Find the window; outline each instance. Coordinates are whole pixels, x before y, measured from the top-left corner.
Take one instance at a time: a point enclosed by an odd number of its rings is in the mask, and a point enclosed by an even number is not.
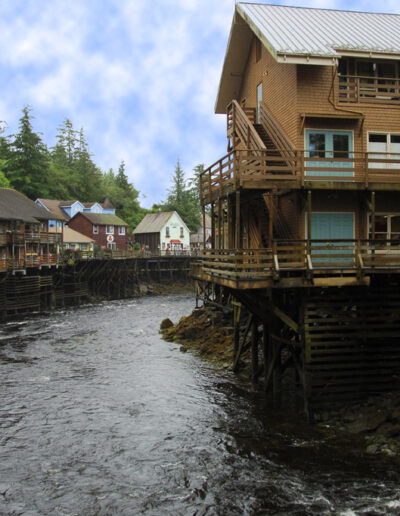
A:
[[[180,238],[184,238],[184,228],[182,227],[180,227]]]
[[[170,230],[169,226],[166,226],[166,231],[165,235],[167,239],[168,238],[170,237]]]
[[[124,235],[126,234],[126,230],[125,226],[119,226],[118,229],[118,234],[120,235]]]
[[[97,225],[93,225],[93,234],[99,234],[99,226]]]
[[[400,240],[400,214],[375,214],[375,239],[380,240]],[[372,218],[370,213],[369,228],[369,238],[372,238]]]
[[[379,160],[392,160],[392,163],[386,162],[374,162],[376,163],[369,162],[369,168],[376,168],[380,169],[385,168],[400,169],[400,135],[387,133],[376,134],[370,133],[368,136],[368,144],[369,158],[375,158]]]
[[[107,242],[107,248],[113,250],[117,249],[116,248],[116,243],[114,242]]]
[[[112,225],[108,225],[110,226],[106,226],[106,234],[112,234],[113,236],[114,232],[114,226]]]

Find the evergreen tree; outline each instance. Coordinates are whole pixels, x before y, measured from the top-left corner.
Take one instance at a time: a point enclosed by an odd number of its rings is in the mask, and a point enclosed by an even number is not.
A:
[[[18,133],[12,137],[10,144],[10,150],[6,166],[6,171],[7,177],[13,187],[32,199],[47,196],[48,190],[47,188],[49,175],[49,154],[47,148],[42,141],[40,136],[33,131],[32,123],[31,108],[27,106],[22,109],[23,114],[20,120]]]
[[[79,177],[79,191],[77,197],[79,199],[83,202],[93,201],[101,196],[102,173],[96,166],[92,160],[84,133],[82,128],[79,133],[78,145],[75,150],[73,167],[74,173]]]
[[[186,182],[184,173],[181,167],[179,159],[178,159],[172,179],[172,187],[168,190],[169,193],[166,202],[159,205],[154,205],[152,209],[160,209],[163,211],[176,211],[180,215],[191,231],[196,231],[201,224],[201,215],[199,203],[199,196],[197,187],[189,187]]]

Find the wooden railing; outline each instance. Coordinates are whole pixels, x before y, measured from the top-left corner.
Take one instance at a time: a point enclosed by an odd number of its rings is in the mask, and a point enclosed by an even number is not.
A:
[[[253,280],[270,277],[279,277],[282,273],[301,272],[307,272],[311,274],[344,274],[386,271],[400,271],[400,240],[344,240],[274,240],[271,248],[266,249],[224,250],[205,250],[198,258],[198,263],[201,267],[203,273],[213,276],[222,276],[230,278]]]
[[[233,137],[236,135],[241,141],[243,146],[249,149],[256,150],[266,150],[266,147],[264,143],[254,127],[255,118],[256,116],[254,108],[242,108],[236,100],[234,100],[228,105],[227,112],[227,133],[228,137]]]
[[[9,235],[7,234],[0,234],[0,245],[7,245],[9,242]]]
[[[400,79],[395,78],[365,77],[350,75],[339,75],[339,85],[338,98],[340,102],[385,103],[400,104]]]
[[[61,233],[60,233],[41,232],[40,235],[40,242],[43,243],[56,243],[61,242]]]
[[[295,166],[294,158],[295,148],[283,129],[262,101],[259,105],[260,121],[275,147],[281,154],[291,168]]]
[[[344,152],[336,151],[335,154],[321,151],[312,155],[310,151],[285,149],[284,154],[290,158],[286,161],[279,156],[272,155],[266,150],[248,150],[232,151],[221,159],[206,169],[200,176],[200,184],[201,202],[205,204],[210,203],[216,191],[222,197],[226,187],[269,187],[273,184],[277,186],[284,181],[293,182],[293,188],[301,186],[307,181],[320,181],[358,182],[367,187],[371,182],[388,183],[400,183],[400,154],[396,153],[360,152]]]
[[[40,233],[38,232],[26,232],[25,235],[25,240],[28,241],[39,241],[40,239]]]

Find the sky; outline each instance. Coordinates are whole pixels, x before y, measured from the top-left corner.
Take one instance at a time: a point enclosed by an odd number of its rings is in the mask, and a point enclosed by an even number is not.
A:
[[[187,178],[191,175],[194,167],[202,162],[208,167],[226,153],[226,116],[214,114],[214,107],[235,5],[233,0],[0,0],[0,120],[7,122],[6,134],[17,132],[22,108],[29,105],[32,109],[34,130],[40,133],[48,147],[53,147],[58,127],[68,118],[77,130],[83,128],[95,163],[105,172],[112,168],[116,171],[123,159],[129,180],[140,192],[141,205],[148,208],[154,203],[165,201],[178,158]],[[314,0],[264,1],[258,3],[367,11],[400,13],[400,1],[387,0],[382,4],[373,0]]]

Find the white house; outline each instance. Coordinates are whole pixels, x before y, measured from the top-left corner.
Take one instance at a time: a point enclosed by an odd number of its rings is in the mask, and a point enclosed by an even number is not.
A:
[[[141,248],[153,253],[161,251],[161,254],[188,252],[190,251],[190,232],[186,224],[175,210],[170,212],[164,212],[150,213],[146,215],[133,232],[135,242],[140,242]]]

